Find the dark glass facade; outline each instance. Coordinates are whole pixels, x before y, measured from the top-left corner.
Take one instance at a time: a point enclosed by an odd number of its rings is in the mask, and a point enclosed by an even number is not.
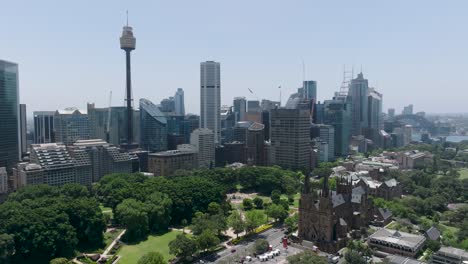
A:
[[[159,108],[150,101],[145,99],[140,99],[140,132],[141,148],[150,152],[156,152],[163,151],[167,150],[167,120],[165,116],[159,109]]]
[[[19,140],[19,107],[18,84],[18,68],[17,64],[12,63],[0,60],[0,167],[6,167],[9,172],[12,168],[19,160],[19,148],[20,144]]]

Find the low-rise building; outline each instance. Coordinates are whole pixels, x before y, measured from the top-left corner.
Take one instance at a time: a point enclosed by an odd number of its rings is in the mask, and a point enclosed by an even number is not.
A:
[[[385,226],[391,222],[392,220],[393,215],[391,211],[389,209],[383,208],[374,208],[374,215],[373,219],[372,224],[373,225],[381,227]]]
[[[173,175],[175,171],[181,169],[188,170],[193,169],[197,167],[197,155],[196,151],[188,150],[171,150],[149,154],[149,172],[154,174],[156,176],[169,176]]]
[[[417,150],[415,150],[411,151],[401,152],[397,154],[397,159],[399,163],[401,169],[409,169],[420,168],[430,164],[433,162],[433,156],[431,153],[427,152],[421,152]]]
[[[391,254],[395,254],[410,257],[415,257],[420,251],[423,247],[425,243],[426,239],[424,236],[412,234],[395,230],[385,228],[381,228],[369,237],[369,245],[374,248]]]
[[[412,258],[395,255],[391,255],[386,257],[385,260],[389,262],[386,263],[393,264],[422,264],[426,263]]]
[[[432,257],[429,263],[432,264],[464,264],[468,263],[468,252],[464,250],[452,247],[441,247],[437,252],[433,253]]]

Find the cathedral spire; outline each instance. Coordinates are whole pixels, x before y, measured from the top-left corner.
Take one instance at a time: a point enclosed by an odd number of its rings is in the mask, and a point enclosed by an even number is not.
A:
[[[304,194],[309,194],[310,192],[310,175],[306,174],[304,178],[304,183],[303,190],[302,190]]]
[[[328,179],[329,181],[329,176],[327,175],[325,175],[323,183],[322,193],[322,197],[328,197],[329,195],[329,184]]]

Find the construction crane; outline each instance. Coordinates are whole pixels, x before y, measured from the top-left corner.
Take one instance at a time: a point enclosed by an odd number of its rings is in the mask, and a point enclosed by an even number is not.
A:
[[[112,91],[110,91],[109,98],[108,116],[107,118],[106,131],[105,130],[106,136],[106,140],[109,144],[110,142],[110,132],[111,114],[111,109],[112,95]]]

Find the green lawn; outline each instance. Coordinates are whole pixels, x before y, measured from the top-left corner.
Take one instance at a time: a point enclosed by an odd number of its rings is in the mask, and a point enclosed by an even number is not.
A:
[[[146,240],[134,245],[123,245],[117,254],[121,256],[121,259],[119,260],[119,264],[134,264],[138,262],[139,258],[148,252],[155,251],[160,252],[164,257],[167,262],[175,256],[169,254],[169,250],[168,246],[169,242],[175,239],[177,235],[183,233],[179,231],[171,231],[163,235],[150,235],[147,240]]]
[[[460,175],[460,179],[468,179],[468,169],[460,169],[459,171]]]

